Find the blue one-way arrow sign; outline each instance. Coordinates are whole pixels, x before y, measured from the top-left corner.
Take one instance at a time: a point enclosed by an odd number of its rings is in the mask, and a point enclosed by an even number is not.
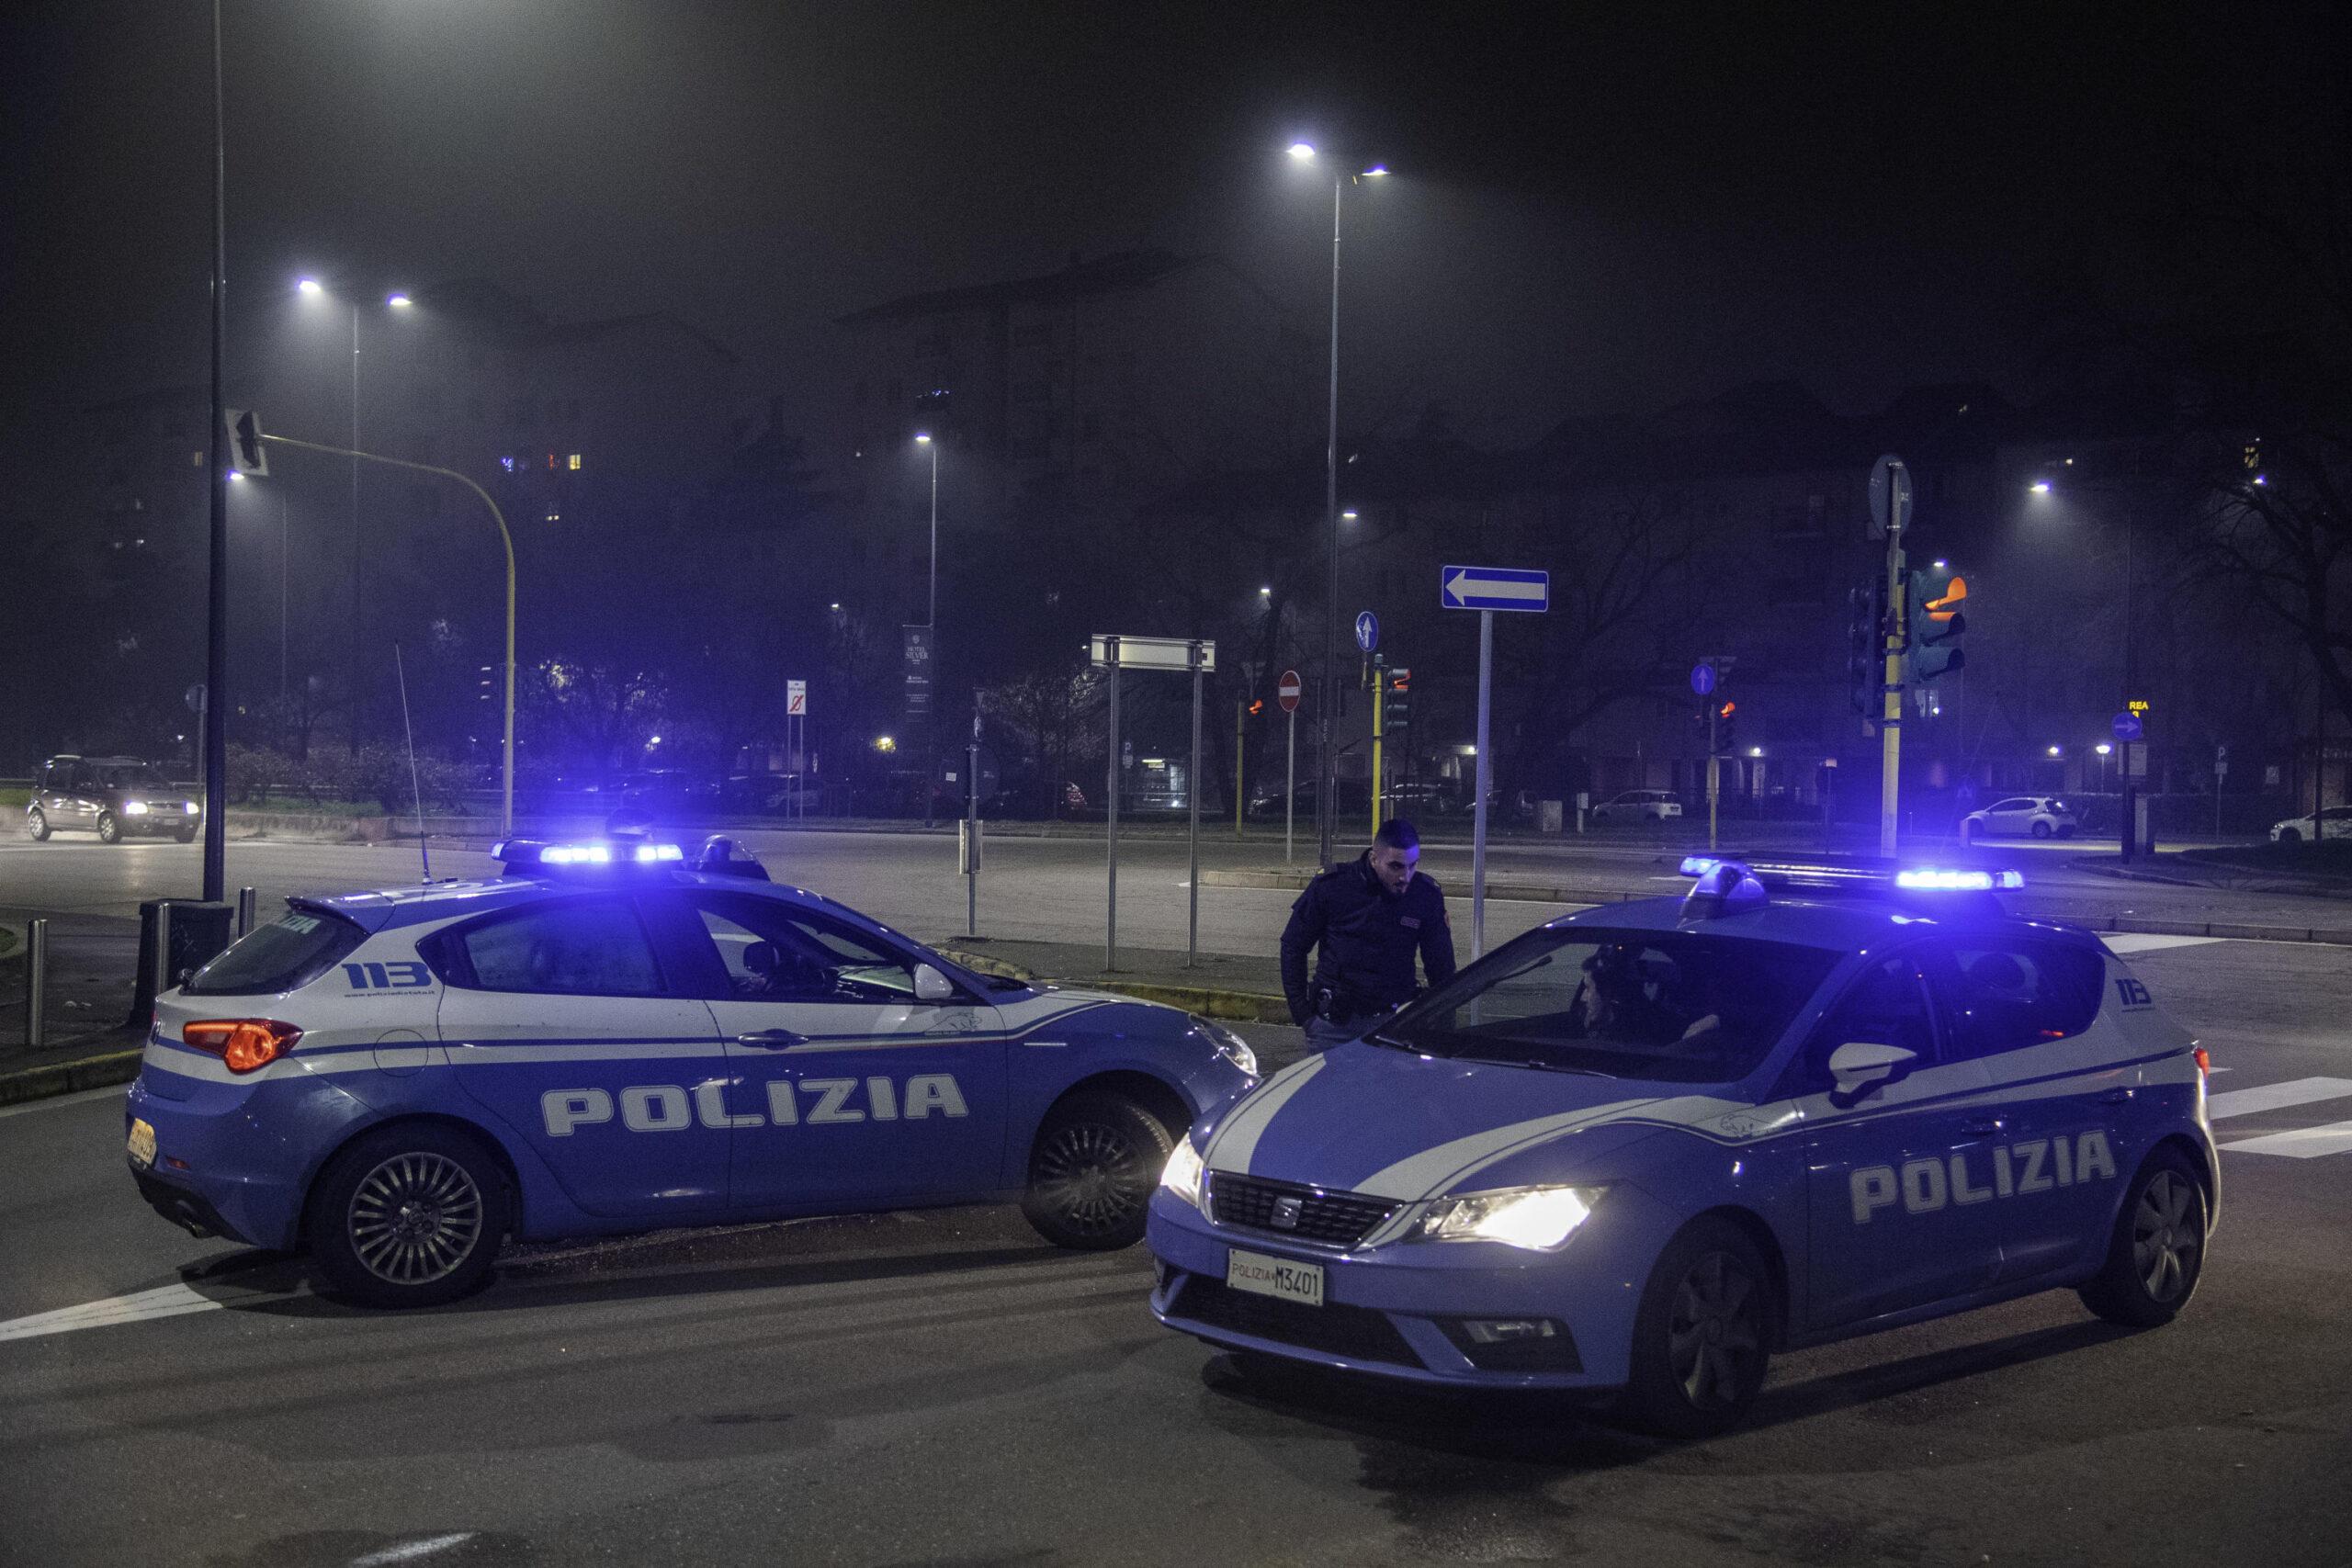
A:
[[[1443,608],[1540,613],[1548,611],[1548,571],[1457,565],[1445,565],[1441,568],[1441,598]]]

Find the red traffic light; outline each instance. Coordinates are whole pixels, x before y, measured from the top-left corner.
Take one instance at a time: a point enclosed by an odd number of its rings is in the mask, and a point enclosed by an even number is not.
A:
[[[1735,713],[1737,705],[1736,701],[1727,700],[1721,705],[1717,716],[1722,718],[1730,718]]]
[[[1251,716],[1257,716],[1263,712],[1264,704],[1262,699],[1258,699],[1250,702],[1247,711]]]

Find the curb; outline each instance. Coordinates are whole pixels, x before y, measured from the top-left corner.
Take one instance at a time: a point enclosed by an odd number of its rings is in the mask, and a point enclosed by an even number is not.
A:
[[[2352,928],[2288,927],[2222,921],[2176,920],[2152,918],[2117,917],[2096,919],[2056,917],[2069,924],[2095,931],[2352,946]]]
[[[84,1089],[129,1083],[137,1077],[144,1049],[134,1049],[47,1065],[0,1076],[0,1105],[10,1105],[59,1096]]]
[[[1666,896],[1653,891],[1608,890],[1488,879],[1486,890],[1487,898],[1509,901],[1593,905],[1638,900]],[[1317,874],[1312,872],[1261,871],[1204,869],[1199,874],[1203,886],[1284,890],[1303,890]],[[1448,897],[1467,897],[1467,890],[1452,893]]]
[[[1113,976],[1059,982],[1000,958],[974,953],[947,945],[936,945],[936,950],[951,960],[977,972],[1038,984],[1065,984],[1108,991],[1227,1021],[1289,1024],[1293,1022],[1285,998],[1261,993],[1144,981],[1126,981]]]

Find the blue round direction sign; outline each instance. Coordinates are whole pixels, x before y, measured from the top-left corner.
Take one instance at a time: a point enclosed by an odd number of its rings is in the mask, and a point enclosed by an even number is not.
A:
[[[1713,663],[1702,661],[1694,665],[1690,677],[1691,688],[1695,694],[1702,696],[1711,694],[1715,688],[1717,682],[1716,671]]]
[[[1367,610],[1361,613],[1355,620],[1355,637],[1361,649],[1367,655],[1376,649],[1379,638],[1379,627],[1377,618],[1373,612]]]
[[[2116,714],[2112,722],[2112,729],[2117,739],[2127,742],[2137,741],[2143,738],[2143,721],[2140,716],[2127,711]]]

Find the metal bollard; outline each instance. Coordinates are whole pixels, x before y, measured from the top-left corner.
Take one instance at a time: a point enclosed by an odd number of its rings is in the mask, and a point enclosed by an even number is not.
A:
[[[29,1046],[39,1048],[45,1045],[46,972],[48,921],[44,918],[28,920],[26,959],[27,963],[27,1042]]]
[[[240,888],[237,900],[236,929],[237,935],[241,937],[251,931],[254,924],[256,909],[255,889],[249,886]]]
[[[159,997],[170,987],[171,956],[172,903],[167,900],[158,904],[155,931],[154,966],[152,975],[153,994]]]

